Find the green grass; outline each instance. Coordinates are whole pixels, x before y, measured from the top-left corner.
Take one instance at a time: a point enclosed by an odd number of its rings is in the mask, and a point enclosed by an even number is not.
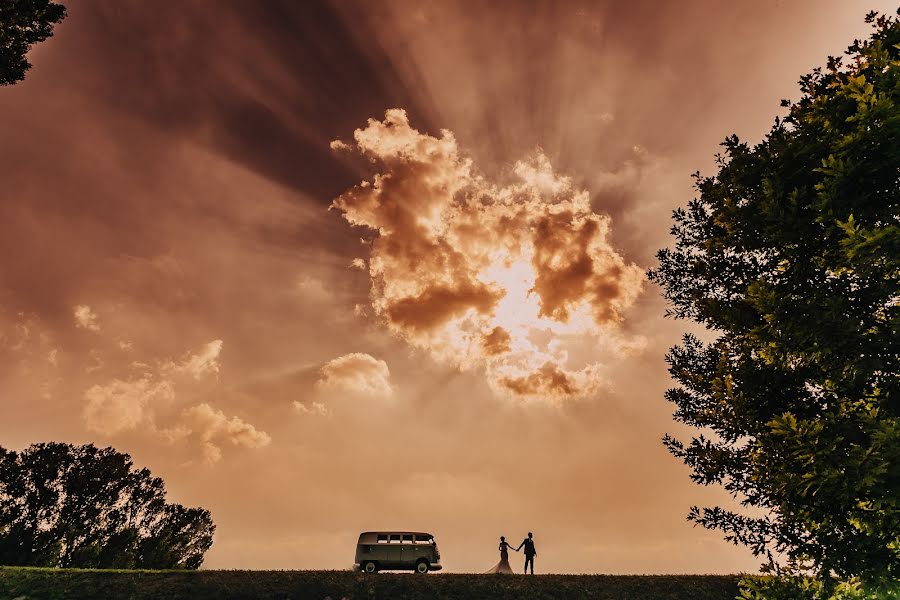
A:
[[[439,600],[444,599],[570,599],[585,598],[610,600],[733,600],[737,593],[737,576],[681,575],[677,576],[551,575],[525,576],[521,575],[417,574],[366,574],[343,571],[239,571],[235,570],[169,571],[113,571],[0,567],[0,600],[87,599],[241,599],[245,598],[338,600],[387,599]]]

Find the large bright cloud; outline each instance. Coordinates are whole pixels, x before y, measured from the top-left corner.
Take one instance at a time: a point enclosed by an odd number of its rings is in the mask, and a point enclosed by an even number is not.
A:
[[[381,167],[381,172],[340,195],[332,204],[350,224],[370,230],[373,236],[367,263],[373,312],[395,333],[413,345],[464,368],[484,367],[495,390],[506,395],[560,398],[583,395],[599,384],[600,363],[574,360],[569,350],[570,342],[593,338],[600,345],[628,347],[619,326],[625,312],[641,291],[644,269],[629,263],[610,245],[610,217],[592,212],[588,191],[576,189],[569,178],[557,174],[542,153],[513,166],[517,180],[507,185],[492,184],[477,174],[471,160],[462,156],[452,132],[444,130],[438,138],[412,129],[403,109],[387,110],[384,121],[369,120],[365,128],[354,131],[356,149]],[[334,149],[347,152],[349,144],[333,144]]]

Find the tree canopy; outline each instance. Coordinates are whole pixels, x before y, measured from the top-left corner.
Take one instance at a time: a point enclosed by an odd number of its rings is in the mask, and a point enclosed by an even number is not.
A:
[[[714,177],[695,176],[699,197],[674,213],[675,248],[658,252],[659,266],[648,275],[662,286],[671,315],[704,324],[717,337],[708,344],[689,334],[666,357],[678,386],[666,394],[676,407],[675,419],[703,431],[687,443],[667,435],[663,442],[692,469],[692,479],[703,484],[720,484],[751,510],[743,514],[718,507],[691,510],[689,519],[707,528],[721,530],[729,541],[748,545],[756,554],[778,559],[795,572],[813,573],[823,579],[858,577],[866,583],[900,578],[900,337],[900,25],[896,18],[872,14],[866,18],[875,28],[869,40],[853,42],[845,54],[800,79],[802,97],[796,102],[782,101],[790,113],[776,122],[763,141],[752,146],[733,136],[725,140]]]
[[[53,26],[61,22],[66,15],[66,7],[48,0],[0,0],[0,85],[11,85],[24,79],[26,71],[32,67],[25,56],[33,44],[44,41],[53,35]]]
[[[212,543],[215,528],[208,510],[166,503],[163,480],[152,476],[148,469],[135,469],[129,455],[91,445],[77,446],[59,443],[34,444],[20,453],[0,449],[0,565],[41,566],[47,567],[197,569]]]

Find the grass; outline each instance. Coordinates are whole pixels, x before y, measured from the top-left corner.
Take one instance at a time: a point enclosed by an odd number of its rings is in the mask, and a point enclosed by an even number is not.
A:
[[[586,598],[607,600],[733,600],[737,593],[738,576],[688,575],[670,576],[566,575],[542,575],[398,574],[381,573],[373,575],[344,571],[249,571],[227,570],[175,571],[142,571],[22,568],[18,567],[0,567],[0,599],[36,600],[53,599],[195,599],[199,600],[259,598],[277,600],[293,599],[338,600],[379,599],[383,598],[420,600],[465,599],[567,599]]]

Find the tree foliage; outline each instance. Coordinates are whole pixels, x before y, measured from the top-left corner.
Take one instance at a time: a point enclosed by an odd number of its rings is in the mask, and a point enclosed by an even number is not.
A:
[[[31,66],[25,56],[33,44],[43,41],[52,36],[54,25],[60,23],[66,15],[65,7],[50,0],[0,0],[0,85],[10,85],[24,79],[26,72]]]
[[[777,575],[755,576],[744,576],[739,584],[738,600],[900,600],[900,583],[885,581],[880,585],[872,585],[864,586],[859,578],[853,578],[828,586],[824,579],[788,573],[782,570]]]
[[[709,344],[689,335],[667,355],[671,374],[680,386],[667,392],[676,420],[702,430],[688,443],[666,436],[665,445],[692,469],[692,479],[703,484],[720,484],[750,509],[743,514],[720,508],[691,509],[689,519],[790,568],[793,573],[814,573],[823,581],[857,576],[869,584],[900,578],[900,337],[900,39],[898,19],[871,14],[866,18],[875,28],[869,40],[853,42],[846,54],[801,79],[802,99],[782,102],[790,114],[776,122],[763,141],[753,147],[733,136],[725,140],[715,177],[695,176],[699,197],[674,213],[675,248],[658,252],[659,266],[648,275],[662,286],[672,316],[698,321],[718,336]]]
[[[215,527],[207,510],[166,503],[163,480],[151,476],[149,469],[135,469],[130,456],[108,448],[99,449],[93,445],[77,446],[59,443],[34,444],[18,453],[0,448],[0,565],[103,568],[197,569],[211,544]]]

